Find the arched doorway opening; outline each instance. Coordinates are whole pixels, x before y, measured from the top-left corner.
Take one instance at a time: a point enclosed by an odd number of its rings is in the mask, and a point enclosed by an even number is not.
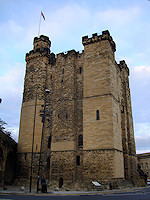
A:
[[[16,158],[15,155],[11,152],[9,152],[8,156],[7,154],[7,159],[5,168],[4,183],[7,185],[12,184],[14,180],[15,174],[15,166],[16,168],[15,163]]]
[[[2,164],[4,159],[3,152],[2,148],[0,146],[0,167],[1,169],[1,164]]]
[[[63,184],[63,180],[62,176],[59,180],[59,188],[62,188]]]
[[[3,165],[4,157],[2,148],[0,146],[0,185],[2,185],[3,179]]]

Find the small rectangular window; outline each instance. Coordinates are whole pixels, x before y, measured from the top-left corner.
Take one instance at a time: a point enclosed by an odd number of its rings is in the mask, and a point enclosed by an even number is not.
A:
[[[97,110],[96,113],[96,120],[100,120],[99,110]]]
[[[68,119],[68,113],[66,113],[66,119]]]
[[[82,71],[82,67],[79,68],[79,72],[81,75]]]

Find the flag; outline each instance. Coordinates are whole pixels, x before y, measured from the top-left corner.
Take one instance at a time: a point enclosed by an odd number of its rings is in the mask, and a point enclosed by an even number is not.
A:
[[[45,20],[45,17],[42,11],[41,10],[41,14],[44,20]]]

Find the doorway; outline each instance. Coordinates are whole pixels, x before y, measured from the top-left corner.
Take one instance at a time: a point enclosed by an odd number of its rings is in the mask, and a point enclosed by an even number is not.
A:
[[[62,188],[63,182],[63,178],[60,178],[59,181],[59,188]]]

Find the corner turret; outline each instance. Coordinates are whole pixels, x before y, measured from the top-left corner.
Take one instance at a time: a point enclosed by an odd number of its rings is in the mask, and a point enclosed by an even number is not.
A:
[[[129,75],[129,69],[125,61],[123,59],[121,62],[120,60],[119,66],[121,70],[125,69],[126,73],[127,71],[128,77]]]
[[[34,43],[33,41],[34,48],[33,50],[26,54],[26,62],[29,61],[29,60],[39,56],[42,57],[40,56],[45,56],[49,57],[50,56],[50,52],[51,42],[49,39],[49,37],[42,35],[39,38],[37,37],[34,38]]]
[[[39,37],[35,37],[34,39],[34,43],[33,41],[34,49],[34,50],[39,49],[45,48],[50,49],[51,45],[51,40],[50,42],[49,37],[42,35],[38,38]]]
[[[98,42],[103,40],[107,40],[109,41],[113,51],[114,53],[116,50],[116,45],[111,36],[110,35],[109,31],[107,30],[103,31],[102,30],[102,35],[97,35],[97,33],[92,34],[92,37],[91,38],[87,38],[89,37],[87,36],[82,37],[82,42],[83,46],[93,43]]]

